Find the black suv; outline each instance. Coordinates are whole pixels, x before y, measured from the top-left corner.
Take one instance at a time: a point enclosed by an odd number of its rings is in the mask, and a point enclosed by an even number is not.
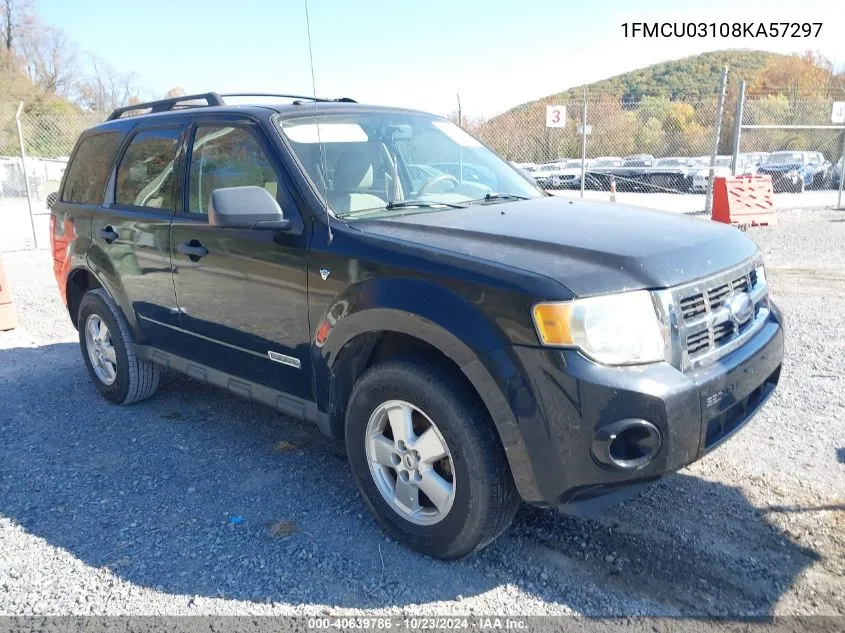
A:
[[[216,92],[131,106],[81,134],[57,197],[50,201],[56,279],[80,338],[83,359],[99,393],[118,405],[152,396],[164,366],[315,423],[324,434],[345,440],[351,472],[367,506],[390,534],[416,550],[441,558],[457,558],[487,545],[508,526],[521,500],[576,513],[592,512],[629,496],[707,453],[747,422],[773,392],[780,374],[784,341],[779,312],[770,300],[759,250],[740,231],[725,225],[613,204],[575,201],[549,196],[458,126],[445,119],[412,111],[301,97],[283,105],[230,105]]]

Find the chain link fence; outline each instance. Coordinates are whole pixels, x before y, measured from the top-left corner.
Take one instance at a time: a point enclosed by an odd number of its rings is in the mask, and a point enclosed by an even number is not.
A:
[[[834,98],[821,95],[803,99],[783,96],[761,97],[743,100],[744,109],[736,109],[738,97],[731,88],[722,119],[717,153],[713,154],[719,110],[717,96],[689,99],[645,97],[635,102],[621,100],[541,101],[516,108],[503,114],[467,127],[502,156],[526,171],[544,188],[565,195],[567,190],[580,190],[583,179],[587,197],[609,199],[596,192],[621,192],[623,197],[613,199],[674,211],[697,212],[705,210],[706,194],[712,187],[710,176],[711,160],[714,176],[767,174],[764,164],[772,152],[795,151],[813,173],[805,187],[796,185],[795,192],[814,194],[775,201],[783,207],[817,207],[838,205],[835,188],[842,179],[843,127],[830,124]],[[546,106],[565,108],[567,120],[563,128],[546,127]],[[743,125],[740,145],[736,129],[738,124]],[[791,191],[779,182],[776,191]],[[772,160],[786,160],[781,155]]]
[[[831,123],[835,98],[820,98],[811,100],[791,99],[780,95],[745,99],[742,109],[742,119],[738,137],[738,154],[755,156],[758,161],[758,173],[771,174],[776,192],[803,193],[809,191],[836,193],[838,205],[838,189],[842,179],[842,157],[845,150],[845,125]],[[839,99],[845,101],[845,94]]]
[[[45,205],[47,196],[58,189],[73,147],[80,132],[106,118],[99,112],[75,112],[63,114],[35,114],[0,108],[0,195],[0,250],[14,250],[47,246],[48,211]],[[25,150],[21,154],[21,141]]]
[[[814,207],[838,205],[836,187],[842,179],[842,159],[845,128],[830,123],[834,98],[825,95],[759,96],[744,98],[744,89],[738,94],[731,86],[723,116],[717,154],[712,157],[719,112],[718,94],[681,98],[643,97],[635,101],[601,98],[555,101],[547,99],[520,106],[492,118],[464,123],[464,127],[553,193],[580,197],[583,182],[584,197],[624,202],[678,212],[704,212],[706,192],[711,189],[709,173],[712,158],[715,175],[770,173],[779,191],[800,193],[775,200],[779,206]],[[30,232],[30,206],[33,217],[46,216],[45,197],[58,189],[69,155],[81,131],[106,119],[104,113],[72,112],[61,114],[20,113],[19,127],[14,109],[0,107],[0,250],[32,246],[34,239],[13,239],[8,236]],[[779,151],[800,154],[802,186],[790,167],[785,180],[777,170],[767,170],[766,161],[788,159],[785,155],[772,156]],[[565,107],[565,126],[547,127],[546,106]],[[21,159],[19,131],[26,155]]]

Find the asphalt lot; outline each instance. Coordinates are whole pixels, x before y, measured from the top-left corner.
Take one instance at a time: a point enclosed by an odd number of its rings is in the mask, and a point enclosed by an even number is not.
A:
[[[486,550],[459,562],[445,563],[421,557],[386,539],[357,496],[341,448],[311,427],[176,374],[164,374],[158,394],[148,401],[120,409],[99,399],[84,370],[76,337],[57,293],[48,252],[25,251],[2,254],[18,309],[19,328],[0,335],[0,614],[341,614],[350,612],[515,614],[664,615],[845,614],[845,211],[781,211],[777,227],[748,230],[765,254],[772,293],[784,312],[787,329],[787,354],[779,390],[754,421],[726,445],[687,469],[668,477],[641,496],[594,519],[576,519],[528,507],[521,509],[511,530]]]

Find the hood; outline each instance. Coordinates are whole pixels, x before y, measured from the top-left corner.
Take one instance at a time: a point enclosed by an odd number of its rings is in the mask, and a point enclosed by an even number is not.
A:
[[[804,165],[800,163],[791,163],[787,164],[763,164],[757,169],[770,172],[785,172],[797,169],[801,169]]]
[[[669,287],[707,276],[745,261],[757,252],[757,246],[741,232],[730,226],[667,212],[654,211],[620,204],[570,200],[553,196],[524,201],[471,206],[467,208],[418,213],[387,219],[356,221],[354,225],[366,232],[434,247],[493,263],[533,272],[557,280],[578,297],[627,290]]]

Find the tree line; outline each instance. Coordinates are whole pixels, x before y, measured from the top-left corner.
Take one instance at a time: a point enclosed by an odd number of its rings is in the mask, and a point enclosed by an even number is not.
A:
[[[80,131],[102,118],[103,114],[120,107],[139,102],[148,95],[137,73],[118,69],[99,57],[85,51],[63,30],[46,22],[38,15],[34,0],[0,0],[0,155],[14,155],[18,154],[14,118],[19,103],[23,101],[27,124],[26,128],[27,149],[38,156],[58,156],[67,155]],[[172,88],[168,95],[185,94],[181,88]]]
[[[727,64],[729,72],[719,151],[724,154],[732,152],[732,133],[740,78],[746,81],[746,98],[743,122],[747,124],[829,125],[832,101],[845,99],[845,74],[835,72],[832,63],[819,54],[808,52],[802,55],[782,55],[757,51],[720,51],[658,64],[586,86],[581,86],[518,106],[492,118],[464,121],[464,126],[508,159],[523,162],[550,162],[569,157],[580,157],[584,92],[587,96],[588,156],[621,156],[644,153],[660,156],[698,156],[710,153],[717,116],[718,90],[722,68]],[[841,146],[840,133],[835,131],[755,130],[747,132],[741,144],[741,151],[820,150],[832,161],[838,159]],[[545,105],[566,105],[569,121],[564,129],[545,128]]]

